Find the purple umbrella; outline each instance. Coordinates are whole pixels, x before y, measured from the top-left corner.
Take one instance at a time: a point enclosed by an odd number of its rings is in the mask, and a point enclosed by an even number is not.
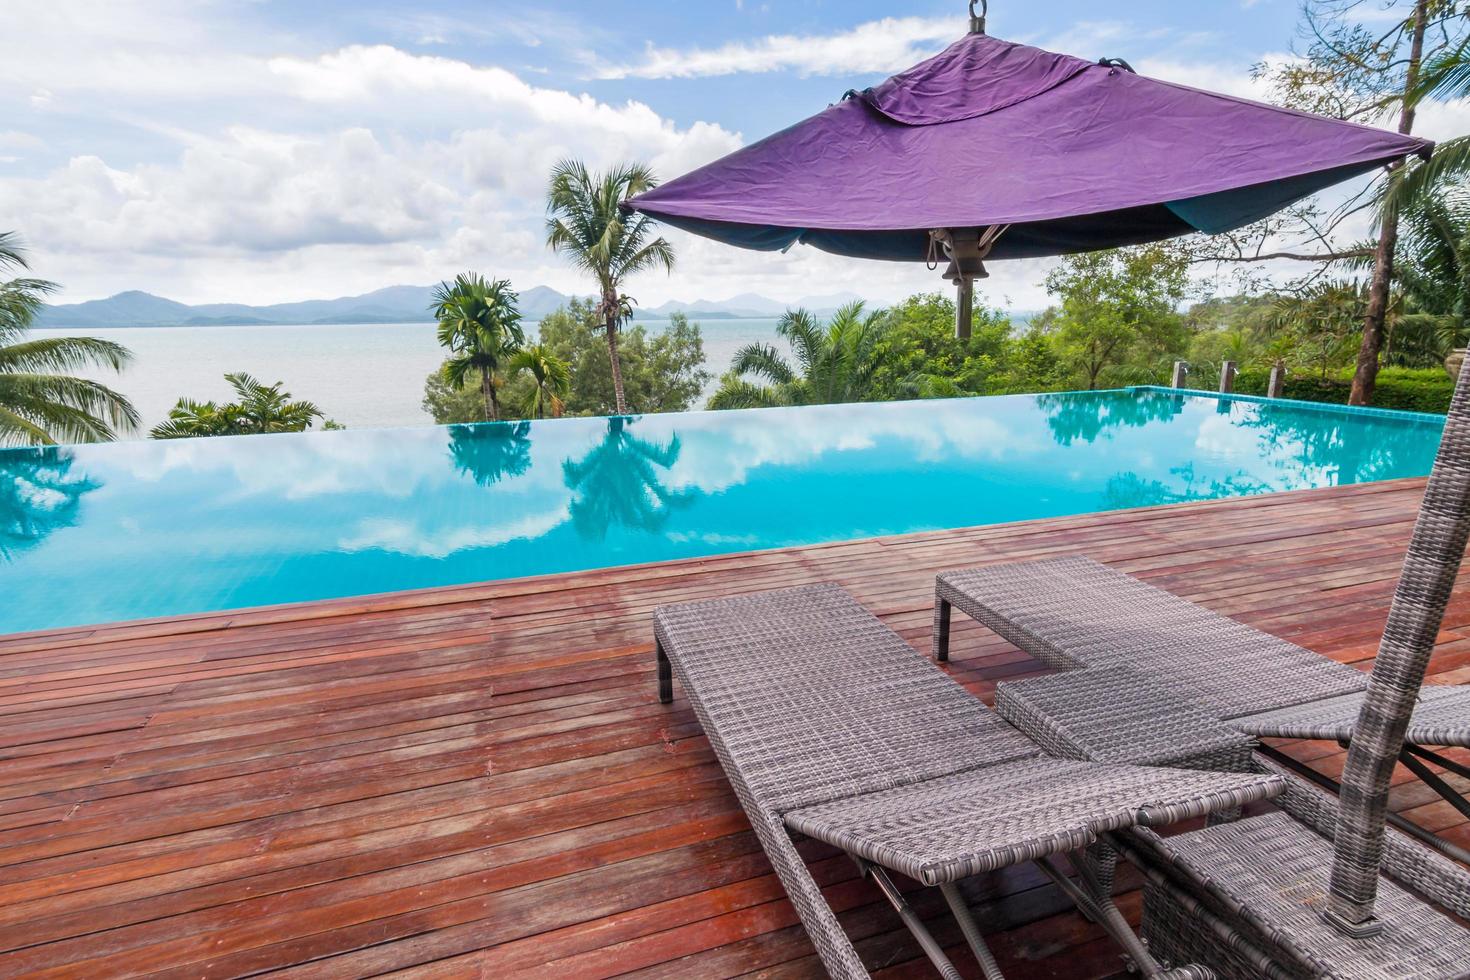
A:
[[[972,32],[936,56],[867,90],[851,93],[819,114],[626,202],[625,206],[700,235],[745,248],[783,251],[799,241],[842,256],[949,264],[944,276],[960,288],[959,334],[968,336],[972,280],[986,276],[982,259],[1051,256],[1155,241],[1195,231],[1219,233],[1246,225],[1333,184],[1413,154],[1429,154],[1428,141],[1139,76],[1120,60],[1089,61],[987,37],[981,20],[972,19]]]

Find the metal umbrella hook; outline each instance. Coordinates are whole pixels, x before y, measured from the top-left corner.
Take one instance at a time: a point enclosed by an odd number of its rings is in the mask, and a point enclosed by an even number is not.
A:
[[[968,6],[970,26],[970,34],[986,34],[986,18],[988,14],[988,0],[978,0],[980,8],[980,14],[976,13],[977,0],[969,0]]]

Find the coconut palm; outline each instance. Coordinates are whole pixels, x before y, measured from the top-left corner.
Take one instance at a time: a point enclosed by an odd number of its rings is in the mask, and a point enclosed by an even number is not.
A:
[[[524,343],[516,294],[506,280],[488,281],[480,275],[466,272],[457,276],[453,283],[441,283],[433,292],[433,312],[439,323],[438,339],[451,353],[444,366],[446,378],[456,387],[462,387],[471,372],[478,373],[486,420],[499,420],[498,388],[508,361]]]
[[[533,385],[523,408],[524,413],[539,418],[545,418],[549,413],[552,418],[561,417],[564,407],[564,400],[570,390],[570,369],[567,363],[559,358],[545,344],[536,344],[518,351],[509,361],[508,370],[510,376],[515,377],[523,373],[530,377]]]
[[[1380,215],[1393,213],[1422,203],[1442,184],[1470,175],[1470,136],[1462,136],[1438,143],[1431,159],[1397,172],[1394,179],[1389,181],[1381,194]],[[1409,105],[1415,106],[1426,100],[1453,101],[1470,97],[1470,34],[1425,63],[1408,98]]]
[[[607,338],[617,414],[624,415],[627,411],[618,346],[618,330],[631,314],[632,300],[621,291],[627,279],[638,272],[660,267],[671,272],[675,260],[672,245],[662,237],[652,238],[652,223],[642,214],[624,214],[620,209],[621,201],[656,186],[656,180],[647,167],[633,163],[602,174],[591,174],[580,161],[565,160],[553,168],[548,195],[547,242],[554,252],[570,256],[575,264],[596,279],[598,291],[598,316]]]
[[[283,390],[282,381],[267,386],[244,372],[224,375],[238,397],[237,401],[223,404],[182,399],[171,409],[167,420],[150,430],[151,438],[164,439],[305,431],[316,420],[324,417],[324,412],[311,401],[291,401],[291,395]],[[327,428],[337,427],[328,421]]]
[[[51,282],[22,276],[0,283],[0,444],[43,444],[113,440],[119,432],[133,429],[139,422],[138,414],[126,397],[96,382],[62,373],[99,365],[119,371],[133,356],[126,348],[110,341],[85,337],[28,338],[28,332],[47,295],[57,287]],[[13,233],[0,233],[0,271],[28,269],[24,250]]]
[[[750,344],[737,352],[731,370],[722,380],[721,386],[709,403],[710,409],[723,409],[868,401],[874,394],[874,376],[882,362],[879,342],[884,335],[884,319],[880,310],[864,316],[864,303],[857,301],[840,308],[825,328],[806,310],[787,311],[778,324],[777,333],[791,344],[797,363],[789,363],[772,344]]]

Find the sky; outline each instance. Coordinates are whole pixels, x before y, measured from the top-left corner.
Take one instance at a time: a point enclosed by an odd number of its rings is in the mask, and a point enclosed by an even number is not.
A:
[[[393,284],[436,282],[466,269],[573,293],[587,290],[576,271],[544,245],[544,191],[553,163],[574,156],[597,168],[636,158],[669,179],[799,120],[939,50],[967,30],[963,0],[721,0],[564,2],[316,0],[5,0],[0,15],[6,51],[0,62],[0,230],[16,230],[30,246],[35,274],[63,284],[56,302],[75,302],[136,288],[185,302],[279,302],[350,295]],[[1123,57],[1142,73],[1246,96],[1265,97],[1249,75],[1253,63],[1289,56],[1299,0],[1119,0],[1115,2],[993,0],[989,33],[1091,58]],[[675,272],[643,274],[627,290],[644,306],[755,292],[783,300],[854,291],[879,304],[946,284],[919,265],[855,261],[800,247],[785,255],[744,252],[669,230],[679,256]],[[994,304],[1018,310],[1044,307],[1046,261],[993,263],[983,295]],[[1470,131],[1470,111],[1454,106],[1424,113],[1419,132],[1440,139]]]

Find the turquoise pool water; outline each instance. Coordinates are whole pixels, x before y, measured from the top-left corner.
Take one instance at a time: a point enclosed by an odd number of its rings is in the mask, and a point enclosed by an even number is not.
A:
[[[1427,474],[1442,430],[1439,418],[1133,389],[1120,391],[542,422],[131,443],[0,452],[0,633],[371,593],[810,543]]]

